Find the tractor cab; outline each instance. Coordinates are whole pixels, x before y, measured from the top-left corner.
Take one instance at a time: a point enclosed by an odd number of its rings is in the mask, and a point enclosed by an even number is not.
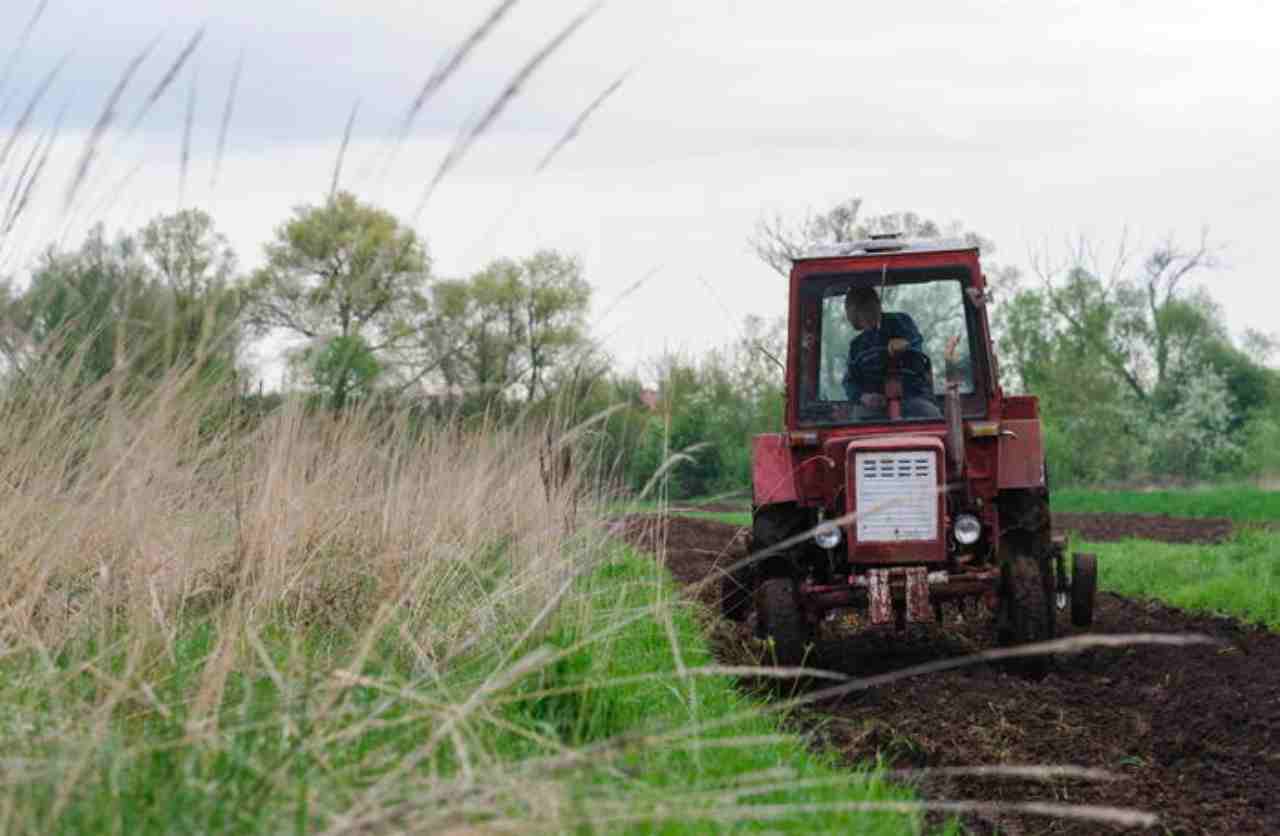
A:
[[[799,282],[793,345],[795,387],[789,387],[794,427],[825,427],[941,420],[947,380],[954,380],[970,415],[984,414],[992,390],[981,280],[967,264],[944,267],[895,268],[891,277],[887,262],[845,272],[809,274]]]
[[[835,245],[796,259],[790,274],[785,428],[754,438],[752,558],[725,578],[722,599],[726,614],[744,618],[754,602],[759,632],[773,639],[779,662],[797,665],[811,646],[815,625],[832,609],[864,609],[870,626],[941,620],[944,604],[970,597],[984,599],[994,613],[999,637],[1012,642],[1052,637],[1057,611],[1071,601],[1073,620],[1082,625],[1092,619],[1093,557],[1079,555],[1068,579],[1060,546],[1052,538],[1038,401],[1033,397],[1005,395],[999,384],[979,251],[964,241],[881,237]]]

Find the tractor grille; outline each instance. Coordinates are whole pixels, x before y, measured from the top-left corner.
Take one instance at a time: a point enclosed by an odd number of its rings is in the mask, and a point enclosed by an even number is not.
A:
[[[937,455],[931,451],[858,452],[855,459],[857,508],[856,537],[858,542],[934,541],[938,539]]]

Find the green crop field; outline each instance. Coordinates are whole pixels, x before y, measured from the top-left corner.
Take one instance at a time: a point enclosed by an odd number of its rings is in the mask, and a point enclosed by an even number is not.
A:
[[[1125,595],[1158,599],[1190,610],[1228,615],[1280,629],[1280,533],[1245,529],[1228,542],[1218,545],[1180,545],[1133,540],[1116,543],[1072,543],[1073,550],[1092,551],[1099,555],[1100,587]]]
[[[1052,493],[1052,510],[1063,512],[1164,514],[1182,517],[1223,517],[1246,523],[1280,522],[1280,491],[1267,491],[1245,486],[1199,488],[1180,491],[1104,491],[1080,489],[1058,489]]]

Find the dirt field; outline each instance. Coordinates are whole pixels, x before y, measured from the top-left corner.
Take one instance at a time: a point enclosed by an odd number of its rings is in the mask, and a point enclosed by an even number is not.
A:
[[[1232,520],[1224,518],[1181,518],[1162,515],[1138,514],[1053,513],[1054,530],[1069,531],[1087,540],[1104,542],[1136,538],[1172,543],[1219,543],[1229,538],[1233,529]]]
[[[1155,603],[1102,594],[1099,598],[1095,632],[1201,632],[1221,641],[1217,647],[1103,649],[1058,659],[1049,675],[1039,683],[986,666],[910,680],[805,710],[796,720],[818,745],[832,748],[853,763],[881,756],[898,768],[994,765],[1074,765],[1108,770],[1122,777],[1113,783],[1058,779],[1042,782],[988,778],[933,778],[919,785],[928,798],[1084,803],[1141,808],[1162,816],[1160,832],[1217,834],[1280,833],[1280,636],[1224,619],[1193,615]],[[967,623],[900,636],[856,634],[824,624],[818,665],[856,675],[866,675],[990,647],[987,617],[971,611]],[[714,606],[717,583],[701,583],[745,553],[737,527],[702,519],[634,517],[623,525],[625,536],[640,547],[659,552],[674,575],[703,602]],[[967,819],[973,832],[1088,834],[1107,829],[1101,825],[1023,816]],[[712,628],[713,643],[726,662],[749,662],[752,652],[751,627],[719,621]],[[1135,536],[1111,520],[1106,530],[1118,536]]]

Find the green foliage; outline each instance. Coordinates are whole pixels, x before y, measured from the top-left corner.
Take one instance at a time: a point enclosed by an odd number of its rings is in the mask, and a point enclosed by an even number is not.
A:
[[[52,351],[56,365],[83,384],[95,383],[112,371],[122,350],[132,349],[152,335],[147,332],[160,316],[160,307],[134,239],[123,237],[109,243],[102,226],[95,227],[77,252],[64,253],[49,249],[34,273],[30,287],[18,302],[17,325],[27,338],[27,349],[32,357]]]
[[[1186,291],[1185,278],[1213,263],[1206,245],[1187,252],[1168,242],[1154,249],[1134,275],[1121,271],[1106,277],[1089,263],[1082,249],[1064,269],[1043,271],[1041,287],[1022,288],[999,308],[1002,359],[1013,383],[1040,397],[1045,418],[1047,457],[1057,484],[1085,484],[1166,479],[1200,481],[1258,472],[1250,446],[1267,437],[1267,415],[1280,414],[1280,374],[1264,366],[1265,354],[1251,355],[1233,345],[1218,305],[1203,291]]]
[[[452,391],[468,393],[462,405],[466,411],[492,409],[519,391],[526,405],[553,392],[556,375],[580,366],[592,350],[586,318],[592,292],[577,259],[552,250],[543,250],[521,260],[499,259],[466,280],[441,281],[432,286],[433,321],[426,333],[445,385]]]
[[[19,294],[10,289],[4,294],[7,334],[0,342],[11,376],[24,383],[37,386],[41,380],[30,378],[51,374],[67,375],[85,387],[101,380],[123,363],[129,367],[128,386],[157,380],[168,368],[197,366],[205,382],[225,381],[235,372],[244,341],[239,322],[242,295],[234,275],[234,256],[206,213],[190,210],[154,219],[136,235],[123,235],[109,241],[102,226],[94,227],[76,251],[47,250],[33,272],[29,286]]]
[[[292,218],[278,227],[273,240],[266,246],[266,264],[253,275],[250,320],[260,332],[280,331],[307,339],[307,346],[297,359],[311,363],[311,381],[327,388],[325,394],[330,403],[341,408],[352,394],[348,387],[372,382],[376,375],[367,374],[387,356],[416,343],[426,305],[426,291],[430,262],[417,233],[401,224],[391,213],[359,201],[349,193],[339,192],[321,205],[296,207]]]
[[[1054,489],[1052,496],[1052,509],[1057,512],[1166,514],[1179,517],[1225,517],[1241,523],[1280,522],[1280,491],[1268,491],[1249,486],[1216,486],[1174,491],[1101,491],[1076,488]]]
[[[254,274],[253,322],[262,328],[282,328],[312,339],[336,333],[342,337],[371,332],[381,338],[390,339],[404,334],[413,304],[418,301],[430,266],[425,251],[414,230],[403,227],[391,213],[359,202],[353,195],[342,191],[321,205],[296,207],[293,218],[278,227],[273,240],[266,247],[267,264]]]
[[[1242,430],[1244,453],[1241,470],[1244,475],[1256,477],[1274,476],[1280,473],[1280,416],[1271,411],[1265,412],[1259,409]],[[1275,402],[1280,403],[1280,397]]]
[[[627,482],[638,490],[667,465],[665,487],[668,496],[679,499],[716,493],[743,493],[751,485],[751,438],[756,434],[781,430],[784,415],[783,374],[771,358],[784,356],[785,320],[778,319],[769,324],[758,318],[749,318],[738,341],[725,349],[710,352],[697,362],[677,357],[667,357],[657,368],[656,406],[648,416],[628,456]]]
[[[1228,543],[1216,546],[1174,545],[1135,540],[1102,544],[1072,543],[1072,549],[1097,552],[1100,578],[1103,587],[1122,594],[1161,599],[1177,607],[1232,616],[1264,624],[1273,629],[1280,629],[1280,533],[1245,529]]]
[[[381,371],[381,367],[369,344],[358,335],[332,337],[318,346],[310,347],[305,356],[314,386],[327,397],[329,408],[339,410],[351,403],[363,400],[370,396]]]

